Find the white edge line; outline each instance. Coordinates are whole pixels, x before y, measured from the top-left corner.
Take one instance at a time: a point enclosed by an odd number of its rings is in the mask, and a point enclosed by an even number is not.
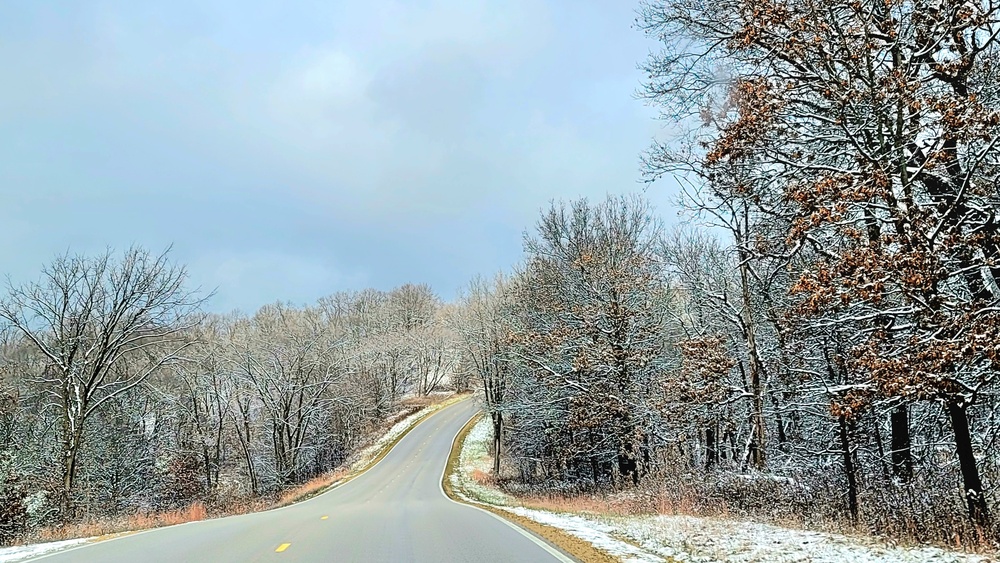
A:
[[[382,463],[399,444],[408,433],[431,417],[451,407],[470,399],[468,397],[452,404],[435,410],[420,418],[401,435],[395,445],[386,452],[384,456],[374,464],[368,467],[347,482],[340,481],[332,484],[324,491],[307,499],[284,506],[242,514],[238,514],[209,519],[186,522],[177,524],[146,529],[133,532],[119,532],[117,537],[87,542],[83,544],[65,549],[57,550],[31,558],[16,561],[16,563],[28,563],[90,547],[94,545],[107,543],[122,539],[135,537],[144,534],[187,525],[221,521],[228,519],[244,517],[267,512],[273,512],[301,505],[330,493],[355,480]],[[74,539],[88,539],[86,538],[70,538]]]
[[[461,502],[456,500],[447,495],[443,488],[444,479],[448,477],[447,472],[447,458],[442,473],[442,477],[439,483],[439,488],[442,495],[451,502],[478,510],[489,515],[510,527],[542,548],[556,559],[562,563],[577,563],[577,561],[529,531],[522,528],[509,520],[498,515],[477,505],[477,501]],[[449,452],[449,458],[454,448],[461,431],[452,439],[452,446]],[[476,416],[475,414],[466,421],[461,428],[463,428]],[[461,454],[459,450],[459,459]]]

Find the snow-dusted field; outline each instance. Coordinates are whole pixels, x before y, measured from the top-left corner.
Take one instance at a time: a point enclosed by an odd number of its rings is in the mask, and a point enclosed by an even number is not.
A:
[[[879,544],[875,541],[834,534],[784,528],[761,523],[683,516],[660,515],[639,517],[600,517],[602,522],[614,529],[616,533],[655,553],[682,561],[703,562],[772,562],[781,563],[804,562],[820,563],[929,562],[985,562],[993,559],[930,547],[903,548]]]
[[[472,477],[475,471],[490,472],[491,466],[488,451],[491,429],[489,419],[484,417],[470,432],[461,450],[460,469],[450,477],[455,488],[472,500],[500,506],[516,514],[563,530],[624,561],[645,562],[649,561],[774,563],[836,563],[840,562],[861,563],[888,562],[966,563],[996,561],[989,557],[966,554],[930,547],[904,548],[881,544],[877,541],[841,535],[785,528],[754,522],[672,515],[622,516],[559,513],[523,507],[512,497],[475,481]]]

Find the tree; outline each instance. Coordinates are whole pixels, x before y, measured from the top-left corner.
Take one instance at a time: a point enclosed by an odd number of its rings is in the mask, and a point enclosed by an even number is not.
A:
[[[572,479],[590,478],[596,487],[607,480],[637,482],[648,463],[658,417],[652,401],[668,357],[664,331],[665,307],[668,301],[661,250],[660,227],[647,203],[636,197],[611,197],[596,205],[581,199],[568,205],[553,205],[540,219],[536,236],[526,238],[527,263],[514,288],[513,340],[506,355],[516,375],[509,394],[513,419],[508,426],[516,456],[544,459],[550,472]]]
[[[181,352],[191,344],[185,333],[196,321],[194,314],[203,299],[184,288],[187,272],[169,260],[169,251],[155,255],[135,246],[116,258],[110,250],[94,259],[79,255],[60,256],[44,269],[40,280],[18,286],[8,283],[8,297],[0,302],[0,318],[8,323],[44,356],[46,364],[40,380],[59,416],[62,481],[61,499],[64,517],[70,516],[78,461],[88,420],[110,401],[142,384],[155,371],[179,358]]]
[[[783,227],[771,251],[786,258],[792,269],[798,326],[819,330],[837,324],[849,338],[830,347],[841,348],[849,383],[837,402],[886,400],[901,404],[937,401],[949,419],[970,519],[982,528],[991,523],[968,413],[994,384],[1000,367],[992,344],[997,338],[1000,267],[1000,229],[997,221],[996,188],[1000,166],[1000,89],[996,81],[1000,10],[993,2],[948,0],[941,2],[730,0],[709,3],[692,0],[657,0],[644,4],[639,24],[649,33],[664,39],[664,50],[648,60],[646,96],[676,120],[700,119],[703,124],[680,152],[663,143],[653,147],[647,162],[652,175],[676,170],[679,162],[696,162],[695,172],[724,198],[739,200]],[[893,451],[909,449],[902,415],[898,415]],[[906,452],[901,454],[897,464],[905,474]]]
[[[493,475],[500,475],[501,449],[504,426],[503,412],[510,375],[504,352],[508,343],[511,327],[509,318],[511,302],[510,282],[501,275],[497,276],[491,281],[476,277],[469,285],[462,299],[460,316],[457,320],[457,331],[460,336],[462,355],[471,367],[483,393],[485,410],[491,418],[493,437]]]
[[[233,405],[234,370],[228,343],[231,336],[232,319],[216,316],[207,316],[194,331],[195,345],[187,355],[187,361],[178,362],[158,386],[162,390],[171,391],[168,396],[175,399],[175,409],[183,415],[180,424],[190,424],[193,454],[199,457],[206,489],[211,492],[217,486],[222,466],[224,450],[224,429],[226,420],[231,416]]]
[[[237,352],[242,384],[255,392],[270,436],[274,475],[277,485],[289,485],[301,478],[310,460],[308,456],[315,445],[316,431],[333,399],[327,391],[339,374],[335,366],[332,343],[325,333],[316,310],[299,311],[280,305],[271,305],[264,307],[243,326],[245,332],[238,344]]]
[[[436,389],[455,369],[455,336],[452,332],[443,307],[428,324],[410,331],[405,335],[406,345],[410,351],[412,371],[416,381],[417,395],[426,396]]]

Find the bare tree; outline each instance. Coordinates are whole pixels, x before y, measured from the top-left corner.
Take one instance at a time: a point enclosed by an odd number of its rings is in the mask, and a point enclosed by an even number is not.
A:
[[[334,400],[327,391],[339,374],[332,355],[332,343],[323,329],[316,311],[312,310],[299,311],[280,305],[264,306],[245,326],[246,331],[237,348],[243,385],[255,391],[267,425],[271,443],[274,474],[279,486],[296,482],[305,469],[318,427],[330,402]]]
[[[43,269],[41,280],[20,285],[8,284],[8,295],[0,304],[0,318],[7,322],[44,355],[46,366],[40,382],[48,392],[51,406],[59,412],[62,479],[62,504],[65,518],[70,515],[78,460],[85,428],[89,419],[111,400],[139,386],[157,369],[176,360],[191,342],[185,333],[196,321],[193,315],[203,299],[183,287],[187,277],[185,269],[172,263],[167,252],[155,256],[140,248],[131,248],[118,258],[110,251],[95,258],[67,255],[59,257]]]
[[[229,349],[232,325],[232,319],[218,316],[206,316],[200,325],[194,329],[195,346],[186,353],[186,361],[176,363],[156,386],[172,400],[177,411],[184,415],[181,424],[188,423],[192,428],[192,444],[201,463],[206,488],[210,493],[217,486],[225,452],[224,432],[226,420],[232,416],[235,379],[232,375],[234,368]]]
[[[511,370],[506,362],[505,353],[511,328],[509,316],[511,295],[508,281],[500,274],[492,280],[477,278],[470,283],[463,297],[460,312],[455,320],[457,330],[461,340],[461,353],[471,367],[483,393],[485,409],[491,418],[493,434],[493,470],[495,475],[499,474],[501,458],[501,449],[504,426],[503,410]]]

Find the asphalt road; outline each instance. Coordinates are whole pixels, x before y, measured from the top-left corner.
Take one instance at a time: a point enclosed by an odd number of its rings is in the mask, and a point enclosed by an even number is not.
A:
[[[288,507],[260,513],[203,521],[148,531],[72,549],[34,559],[48,563],[77,562],[282,562],[543,562],[569,560],[538,539],[487,512],[449,500],[439,486],[454,437],[478,408],[472,401],[464,401],[430,416],[410,431],[384,459],[361,476],[322,495]]]

